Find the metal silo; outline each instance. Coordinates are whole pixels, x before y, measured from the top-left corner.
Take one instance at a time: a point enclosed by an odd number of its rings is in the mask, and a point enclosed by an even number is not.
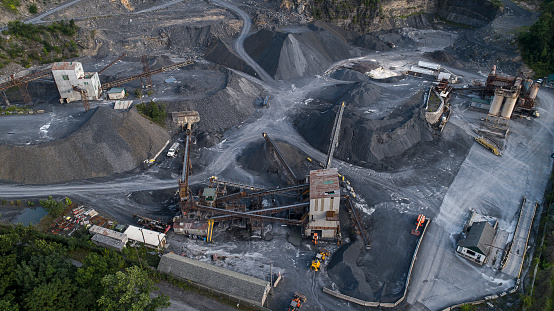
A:
[[[516,91],[512,91],[506,97],[506,101],[503,107],[501,114],[502,117],[509,119],[515,107],[518,97],[518,93],[520,93]]]
[[[531,99],[535,99],[539,89],[539,84],[536,83],[531,86],[531,89],[529,93],[529,98]]]
[[[499,112],[502,105],[502,103],[504,99],[504,92],[501,90],[496,90],[489,110],[489,114],[497,116]]]

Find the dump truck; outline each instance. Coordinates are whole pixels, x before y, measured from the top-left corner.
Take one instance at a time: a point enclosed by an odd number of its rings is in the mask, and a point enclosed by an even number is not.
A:
[[[298,292],[296,292],[287,310],[288,311],[295,311],[300,310],[301,306],[302,308],[302,303],[303,303],[307,300],[306,297],[302,294]]]
[[[321,250],[320,252],[316,254],[316,258],[312,261],[310,268],[315,271],[319,271],[321,266],[321,265],[330,254],[329,251],[325,250]]]

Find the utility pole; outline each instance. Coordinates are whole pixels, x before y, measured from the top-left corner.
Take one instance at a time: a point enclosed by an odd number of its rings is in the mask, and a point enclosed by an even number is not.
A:
[[[270,267],[270,295],[273,296],[273,275],[272,270],[273,266],[273,262],[271,262]]]

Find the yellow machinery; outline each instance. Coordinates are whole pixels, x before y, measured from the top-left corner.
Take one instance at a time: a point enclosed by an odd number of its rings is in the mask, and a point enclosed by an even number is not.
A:
[[[491,140],[484,136],[478,136],[480,137],[475,137],[475,140],[480,144],[491,151],[492,152],[496,155],[499,156],[501,156],[501,152],[499,147]]]
[[[213,219],[209,219],[208,222],[207,239],[206,238],[207,242],[211,242],[212,241],[213,229],[214,221]]]
[[[319,271],[320,268],[325,259],[326,258],[330,255],[329,251],[325,250],[321,250],[320,252],[316,254],[316,258],[312,261],[310,268],[315,271]]]

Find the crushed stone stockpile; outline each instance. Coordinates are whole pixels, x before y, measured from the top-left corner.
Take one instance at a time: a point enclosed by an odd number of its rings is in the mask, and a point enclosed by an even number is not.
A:
[[[369,284],[367,283],[365,273],[356,263],[360,255],[362,248],[362,242],[357,239],[355,241],[343,246],[333,254],[327,270],[330,278],[339,288],[342,293],[360,299],[368,301],[373,301],[374,299],[373,291]]]
[[[244,72],[253,76],[257,76],[257,73],[242,59],[236,54],[232,48],[230,43],[224,41],[218,38],[209,48],[204,56],[204,59],[214,62],[214,63],[223,65],[230,68]]]
[[[138,167],[143,160],[153,157],[166,143],[169,138],[167,131],[139,115],[136,108],[123,112],[117,111],[107,107],[98,107],[88,121],[81,128],[64,138],[42,144],[23,146],[0,145],[0,160],[3,164],[0,168],[0,179],[25,184],[45,184],[107,176],[132,170]]]
[[[355,53],[348,42],[354,39],[356,35],[334,26],[320,22],[317,22],[306,27],[299,27],[289,31],[263,29],[246,38],[244,45],[246,52],[271,76],[279,80],[284,80],[307,75],[312,75],[324,72],[334,62],[353,56]],[[205,55],[206,59],[219,64],[254,75],[253,70],[233,52],[229,44],[218,40],[212,46]]]
[[[366,82],[353,84],[351,91],[344,94],[337,103],[344,101],[349,104],[344,113],[340,133],[340,140],[334,156],[344,161],[378,170],[389,170],[398,165],[398,157],[411,148],[421,142],[434,140],[432,130],[425,120],[422,107],[421,92],[417,93],[402,104],[397,104],[389,113],[379,99],[380,92],[378,87]],[[337,105],[331,109],[316,109],[308,110],[300,114],[294,123],[301,135],[313,146],[326,154],[329,144],[329,139],[338,107]],[[375,113],[365,113],[371,110]]]
[[[278,185],[283,185],[286,181],[286,176],[284,170],[269,151],[267,148],[265,140],[260,142],[252,144],[248,146],[236,160],[247,170],[254,172],[258,175],[263,174],[269,174],[268,179]],[[279,150],[287,163],[297,178],[298,179],[303,179],[309,174],[310,168],[306,159],[307,155],[289,144],[279,141],[273,140]],[[271,133],[267,134],[273,139]]]
[[[198,137],[200,146],[209,146],[219,141],[214,140],[214,136],[218,136],[226,130],[241,123],[253,113],[255,112],[255,102],[262,92],[262,88],[249,80],[225,68],[219,68],[223,71],[224,80],[219,90],[214,90],[209,96],[198,99],[181,101],[168,106],[168,112],[176,111],[191,110],[198,111],[201,117],[195,128],[199,133]],[[179,91],[185,93],[188,91],[183,89]]]

